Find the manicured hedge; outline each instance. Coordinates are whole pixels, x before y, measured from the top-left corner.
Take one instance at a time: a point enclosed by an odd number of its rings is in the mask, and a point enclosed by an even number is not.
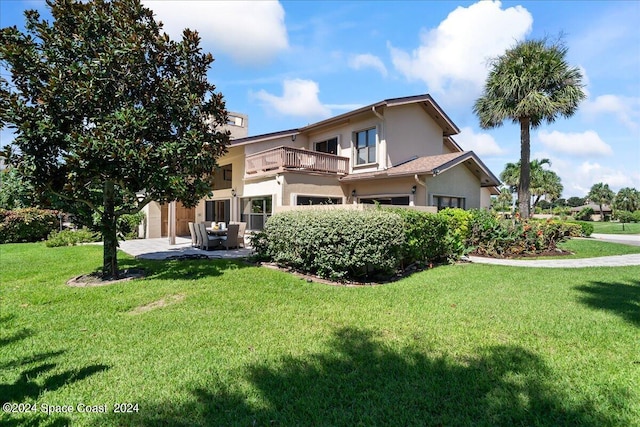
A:
[[[327,210],[292,211],[273,215],[267,222],[264,230],[254,236],[252,243],[259,257],[296,270],[336,280],[361,279],[393,274],[400,265],[405,237],[402,218],[395,213],[381,210],[368,210],[362,211],[337,209]]]
[[[422,263],[438,263],[458,260],[464,251],[464,240],[467,227],[467,219],[462,209],[447,209],[437,214],[402,208],[383,208],[401,216],[404,221],[405,243],[402,252],[404,266],[417,262]]]
[[[6,210],[0,209],[0,243],[10,243],[33,242],[43,240],[53,231],[59,228],[58,211],[33,208],[23,208],[25,209]]]

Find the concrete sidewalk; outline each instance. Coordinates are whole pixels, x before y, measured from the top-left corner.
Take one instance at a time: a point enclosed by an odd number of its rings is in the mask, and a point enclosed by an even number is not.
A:
[[[615,243],[619,243],[636,246],[640,246],[640,235],[636,234],[601,234],[595,233],[590,236],[598,240]]]
[[[542,260],[502,259],[488,258],[472,256],[468,257],[472,263],[510,266],[521,267],[550,268],[572,268],[603,267],[634,266],[640,265],[640,254],[631,254],[629,255],[621,255],[593,258],[571,259],[550,259]]]
[[[245,258],[253,253],[252,248],[244,248],[225,250],[217,250],[207,251],[192,247],[190,238],[176,237],[176,245],[170,245],[168,238],[142,239],[135,239],[120,242],[120,249],[124,252],[137,258],[161,260],[176,256],[190,256],[195,255],[204,256],[214,259],[230,259]]]

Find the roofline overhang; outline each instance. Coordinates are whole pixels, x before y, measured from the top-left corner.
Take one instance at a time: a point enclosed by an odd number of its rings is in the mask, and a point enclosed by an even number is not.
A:
[[[314,130],[344,122],[355,116],[363,114],[373,114],[376,109],[383,107],[392,107],[410,104],[416,104],[423,103],[431,108],[424,108],[429,115],[436,114],[434,120],[443,122],[450,128],[450,132],[443,128],[443,133],[445,137],[449,137],[461,131],[429,94],[419,95],[388,99],[353,110],[303,127],[236,139],[231,141],[229,146],[239,146],[262,142],[284,137],[289,137],[300,134],[313,132]],[[454,145],[462,151],[455,141],[451,140]]]
[[[393,168],[382,171],[376,172],[358,177],[358,174],[352,174],[344,176],[339,180],[342,182],[348,182],[362,180],[371,180],[389,178],[399,178],[415,176],[435,176],[448,170],[470,159],[473,160],[483,173],[489,178],[489,182],[483,183],[481,180],[481,187],[493,187],[500,185],[500,181],[486,166],[473,151],[468,151],[455,158],[439,165],[430,170],[416,171],[403,171],[394,173]]]

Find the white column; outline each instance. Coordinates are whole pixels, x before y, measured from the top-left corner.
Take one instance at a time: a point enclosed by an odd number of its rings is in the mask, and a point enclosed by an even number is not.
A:
[[[168,223],[169,245],[176,245],[176,203],[177,202],[173,201],[169,203],[168,212]]]

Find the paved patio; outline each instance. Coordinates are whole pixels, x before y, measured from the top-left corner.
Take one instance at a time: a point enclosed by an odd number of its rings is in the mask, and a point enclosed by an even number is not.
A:
[[[176,245],[169,245],[169,238],[141,239],[128,240],[120,242],[120,249],[126,253],[140,259],[148,259],[161,260],[176,256],[203,255],[213,259],[231,259],[244,258],[252,254],[253,250],[250,248],[244,248],[225,250],[215,250],[207,251],[192,247],[190,238],[176,237]]]

